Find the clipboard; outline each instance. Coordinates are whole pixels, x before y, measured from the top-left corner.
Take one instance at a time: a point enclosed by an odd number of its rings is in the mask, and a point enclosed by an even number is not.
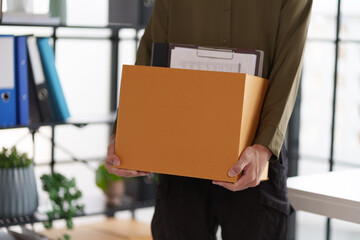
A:
[[[235,48],[224,48],[204,47],[192,45],[180,44],[169,44],[169,49],[168,66],[171,68],[175,68],[199,70],[204,70],[225,72],[244,73],[255,76],[262,77],[264,53],[262,50],[255,50]]]

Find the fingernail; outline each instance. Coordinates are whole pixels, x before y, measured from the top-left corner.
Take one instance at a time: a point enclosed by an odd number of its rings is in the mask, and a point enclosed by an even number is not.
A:
[[[120,164],[120,160],[119,159],[115,159],[113,162],[113,166],[119,166]]]
[[[230,169],[228,173],[229,178],[230,177],[233,177],[237,175],[234,169]]]

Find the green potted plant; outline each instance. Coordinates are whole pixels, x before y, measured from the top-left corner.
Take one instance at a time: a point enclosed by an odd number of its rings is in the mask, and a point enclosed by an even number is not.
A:
[[[104,164],[102,164],[97,168],[96,173],[96,185],[103,190],[104,193],[107,197],[107,203],[106,201],[107,206],[112,207],[120,206],[122,203],[123,198],[125,194],[125,184],[124,179],[123,177],[119,177],[113,174],[108,173],[107,169],[105,168]]]
[[[29,158],[26,153],[20,154],[15,147],[9,149],[3,148],[0,154],[0,218],[6,218],[27,216],[31,216],[36,210],[38,206],[38,199],[36,183],[32,159]]]
[[[45,174],[41,176],[42,186],[44,191],[48,192],[52,207],[52,210],[48,211],[47,214],[49,220],[44,222],[44,227],[48,229],[52,228],[52,224],[54,219],[65,219],[68,230],[73,228],[73,223],[72,219],[77,215],[83,214],[84,208],[84,204],[79,204],[78,200],[82,197],[82,192],[77,188],[75,178],[69,179],[59,173],[54,173],[49,175]],[[70,236],[67,233],[63,236],[65,240],[69,240]]]

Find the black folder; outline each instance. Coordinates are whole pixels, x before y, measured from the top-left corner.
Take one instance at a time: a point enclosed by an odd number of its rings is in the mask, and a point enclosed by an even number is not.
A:
[[[151,66],[164,67],[168,67],[169,45],[170,44],[164,43],[153,43],[152,50],[151,62]]]
[[[29,93],[30,97],[30,119],[34,119],[34,121],[40,120],[42,122],[49,122],[54,119],[52,113],[51,105],[47,87],[45,82],[45,78],[39,53],[35,37],[28,37],[28,48],[29,70],[29,84],[32,88],[32,92]],[[39,114],[35,113],[38,111]],[[32,120],[29,121],[33,122]]]

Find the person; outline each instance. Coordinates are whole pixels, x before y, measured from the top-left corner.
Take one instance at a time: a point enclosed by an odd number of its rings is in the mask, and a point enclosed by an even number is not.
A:
[[[291,213],[286,191],[287,161],[286,150],[283,143],[287,126],[294,104],[298,88],[302,61],[310,15],[312,0],[156,0],[153,12],[140,43],[137,54],[136,65],[150,65],[152,45],[154,42],[165,43],[190,44],[202,46],[225,47],[264,50],[263,76],[269,80],[269,87],[265,98],[255,139],[252,146],[246,147],[236,163],[228,172],[228,176],[242,175],[236,183],[230,183],[166,175],[160,175],[156,198],[155,211],[152,222],[152,234],[154,239],[216,239],[217,226],[221,226],[222,239],[285,239],[287,230],[287,217]],[[116,127],[114,127],[107,153],[106,167],[110,173],[125,177],[144,176],[150,174],[146,172],[112,168],[113,165],[121,165],[121,160],[114,155],[114,146]],[[260,176],[269,160],[269,180],[260,183]]]

